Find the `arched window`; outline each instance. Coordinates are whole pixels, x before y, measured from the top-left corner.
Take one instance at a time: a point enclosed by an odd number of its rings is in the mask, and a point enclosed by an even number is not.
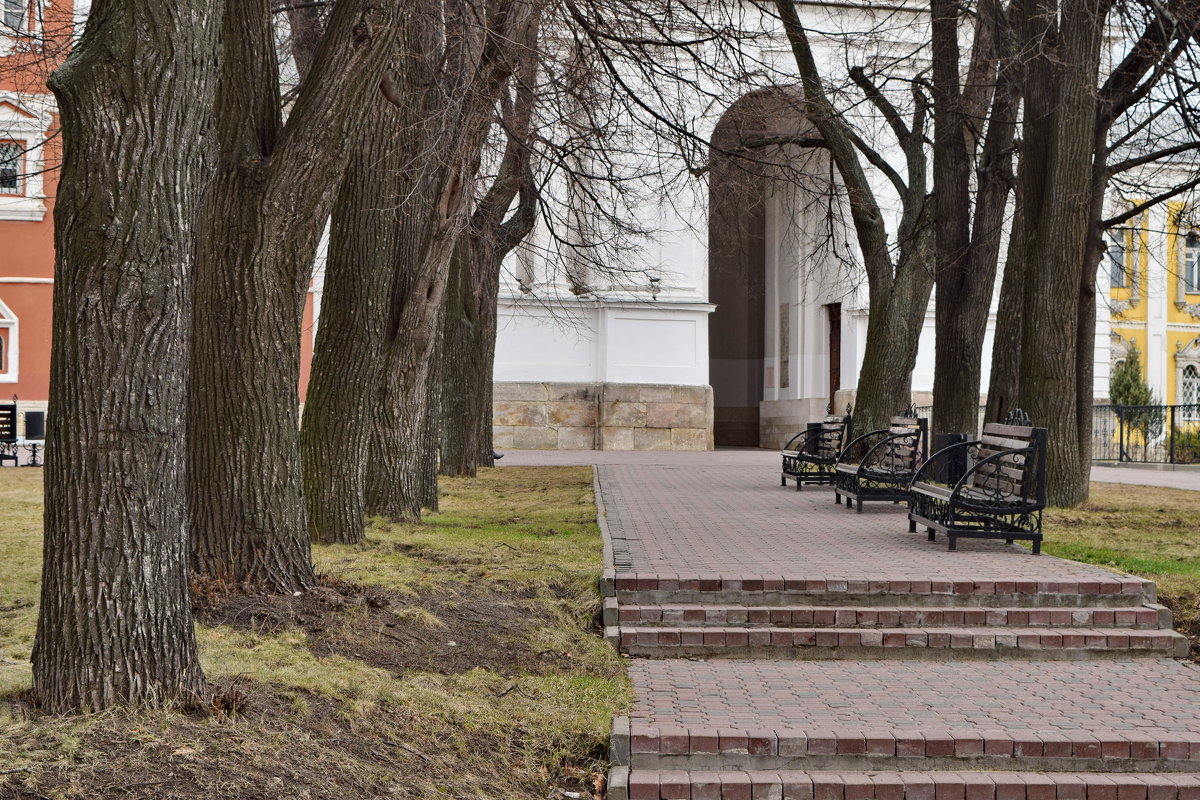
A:
[[[1183,418],[1191,420],[1200,419],[1200,371],[1195,364],[1189,364],[1182,369],[1179,390],[1178,401],[1180,405],[1189,406],[1183,410]]]

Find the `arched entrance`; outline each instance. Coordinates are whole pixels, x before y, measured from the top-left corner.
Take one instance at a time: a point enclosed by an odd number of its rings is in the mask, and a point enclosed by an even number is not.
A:
[[[804,291],[799,254],[808,247],[795,221],[813,193],[808,177],[826,160],[817,135],[803,115],[797,90],[773,89],[749,93],[730,107],[713,130],[709,167],[708,248],[708,299],[717,306],[709,321],[709,374],[714,396],[714,442],[719,446],[757,446],[774,443],[763,414],[764,402],[794,395],[804,353],[799,309]],[[828,354],[827,341],[820,348]]]

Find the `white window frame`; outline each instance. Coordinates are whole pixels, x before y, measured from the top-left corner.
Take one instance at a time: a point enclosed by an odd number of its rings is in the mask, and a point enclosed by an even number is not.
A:
[[[1110,287],[1114,289],[1122,289],[1129,288],[1129,278],[1128,251],[1125,241],[1125,234],[1123,229],[1119,229],[1114,233],[1110,233],[1107,237],[1107,246],[1105,254],[1109,267]]]
[[[1192,369],[1200,377],[1200,336],[1185,344],[1177,344],[1177,351],[1175,355],[1176,369],[1176,390],[1175,401],[1176,405],[1184,405],[1183,393],[1185,380],[1188,369]],[[1200,413],[1192,413],[1182,418],[1188,421],[1195,421],[1200,420]],[[1197,402],[1200,402],[1200,387],[1198,387]]]
[[[16,92],[0,91],[0,140],[16,142],[24,146],[22,185],[22,191],[17,194],[0,193],[0,221],[41,221],[46,215],[44,180],[44,144],[51,128],[55,107],[52,95],[22,95]]]
[[[19,28],[14,29],[4,24],[3,13],[8,4],[9,0],[0,0],[4,5],[0,6],[0,57],[10,55],[23,45],[27,47],[30,40],[36,41],[43,33],[42,21],[44,0],[22,0],[23,10],[22,23]]]
[[[1200,230],[1193,228],[1179,231],[1179,265],[1180,294],[1200,294]],[[1188,242],[1189,238],[1195,239],[1195,248],[1189,248]]]
[[[17,165],[16,186],[12,191],[0,186],[0,196],[9,197],[24,197],[27,183],[26,176],[27,170],[26,165],[28,161],[27,154],[28,147],[27,142],[7,139],[0,139],[0,148],[12,146],[18,149],[18,154],[16,158]],[[6,162],[0,160],[0,165]]]
[[[0,383],[17,383],[19,379],[19,319],[0,298],[0,330],[7,330],[7,350],[0,366]]]
[[[1180,372],[1180,382],[1178,386],[1177,405],[1192,407],[1182,413],[1182,419],[1189,421],[1200,421],[1200,368],[1195,364],[1187,364]]]

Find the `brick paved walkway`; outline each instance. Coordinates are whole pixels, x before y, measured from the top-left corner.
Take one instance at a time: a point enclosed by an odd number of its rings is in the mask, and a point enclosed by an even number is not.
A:
[[[902,661],[634,660],[629,667],[637,698],[631,721],[660,727],[715,728],[895,730],[916,728],[923,731],[965,729],[1031,731],[1041,733],[1102,730],[1154,736],[1180,732],[1200,733],[1200,669],[1193,664],[1148,658],[1066,662],[906,662]]]
[[[756,448],[724,448],[711,452],[565,450],[561,451],[505,450],[500,466],[525,465],[659,465],[682,466],[727,465],[762,465],[773,468],[778,464],[778,451]],[[1094,466],[1092,470],[1092,481],[1196,490],[1200,490],[1200,469],[1155,469],[1151,468]]]
[[[514,453],[502,463],[596,464],[612,567],[604,582],[606,635],[630,654],[651,656],[629,662],[636,700],[629,717],[614,721],[609,800],[1200,800],[1200,667],[1167,657],[1186,650],[1151,582],[997,543],[964,540],[957,553],[908,531],[904,506],[876,504],[857,514],[833,503],[829,488],[780,488],[777,454],[752,449],[707,453]]]
[[[800,492],[778,486],[778,463],[766,465],[723,464],[698,466],[605,465],[598,468],[618,568],[638,573],[739,574],[746,576],[788,576],[849,580],[1015,582],[1078,582],[1111,580],[1114,574],[1098,567],[1028,554],[1000,543],[977,540],[960,540],[958,552],[947,552],[944,539],[931,544],[923,534],[908,533],[905,505],[869,504],[860,515],[834,503],[831,490],[817,486]]]

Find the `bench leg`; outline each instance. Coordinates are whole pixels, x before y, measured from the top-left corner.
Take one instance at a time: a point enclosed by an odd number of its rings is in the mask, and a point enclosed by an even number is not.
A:
[[[863,502],[860,497],[856,502],[856,509],[857,513],[862,513],[863,507]]]
[[[787,479],[786,474],[781,474],[781,486],[786,487],[787,483]]]
[[[917,525],[916,521],[910,518],[909,523],[909,532],[914,534],[917,530]]]
[[[933,542],[931,541],[936,541],[935,533],[935,529],[931,527],[927,527],[927,540]]]
[[[801,478],[798,477],[794,480],[796,480],[796,490],[797,492],[801,491],[802,487],[802,482]]]
[[[1036,539],[1032,540],[1032,553],[1035,555],[1039,555],[1041,552],[1041,546],[1042,540],[1040,536]]]
[[[949,534],[948,537],[949,544],[948,545],[948,551],[957,551],[957,538],[953,534]]]

